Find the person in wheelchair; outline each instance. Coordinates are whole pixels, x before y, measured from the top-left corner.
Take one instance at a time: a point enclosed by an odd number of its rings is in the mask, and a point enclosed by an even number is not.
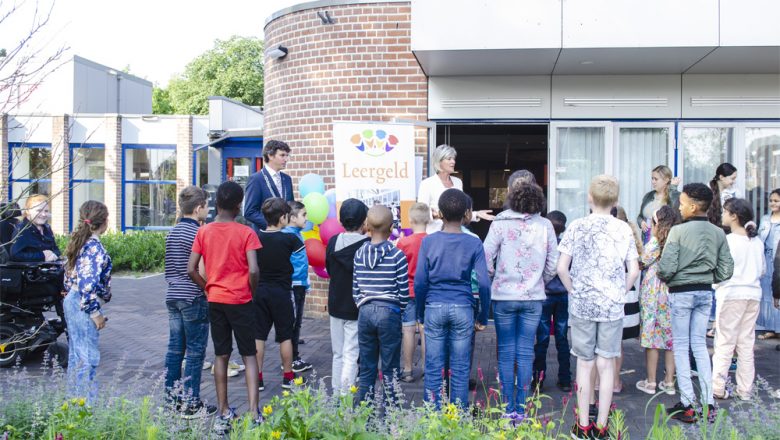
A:
[[[51,227],[47,224],[50,217],[48,196],[35,194],[29,197],[26,201],[23,220],[16,227],[10,250],[10,260],[18,262],[53,262],[59,260],[61,254],[56,242]]]

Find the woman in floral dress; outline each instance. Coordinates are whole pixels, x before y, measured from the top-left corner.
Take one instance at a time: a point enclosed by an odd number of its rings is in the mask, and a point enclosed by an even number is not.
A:
[[[640,290],[641,331],[640,338],[641,346],[645,348],[646,357],[647,377],[636,384],[637,389],[649,394],[656,394],[656,388],[670,395],[675,394],[674,383],[675,366],[672,345],[671,312],[668,296],[668,287],[657,277],[657,265],[670,229],[680,222],[679,216],[671,206],[662,206],[653,214],[652,237],[645,247],[641,259],[645,271]],[[659,359],[660,350],[665,350],[664,356],[665,364],[665,380],[657,384],[656,379],[657,364]]]

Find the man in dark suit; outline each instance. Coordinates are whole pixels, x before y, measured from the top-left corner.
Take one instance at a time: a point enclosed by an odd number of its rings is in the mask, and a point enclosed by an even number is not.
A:
[[[293,191],[292,180],[290,176],[282,172],[289,158],[290,148],[285,142],[270,139],[263,148],[264,167],[249,178],[246,189],[244,208],[244,217],[252,224],[256,231],[266,229],[267,223],[261,211],[261,206],[266,199],[276,197],[289,201],[293,201]]]

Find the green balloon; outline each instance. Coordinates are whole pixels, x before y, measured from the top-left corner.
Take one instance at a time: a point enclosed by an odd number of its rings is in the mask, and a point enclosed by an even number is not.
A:
[[[327,198],[323,194],[317,193],[310,193],[304,197],[303,202],[306,208],[307,215],[307,219],[314,224],[319,224],[326,220],[329,210],[329,206]]]

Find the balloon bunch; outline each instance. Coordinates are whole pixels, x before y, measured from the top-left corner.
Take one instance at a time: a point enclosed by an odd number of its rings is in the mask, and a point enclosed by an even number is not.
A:
[[[303,198],[302,203],[306,206],[307,222],[302,233],[309,263],[315,273],[322,278],[329,278],[325,266],[326,245],[331,238],[345,230],[338,221],[336,207],[336,196],[335,189],[326,190],[323,178],[316,174],[311,173],[303,176],[299,183],[299,192]]]

